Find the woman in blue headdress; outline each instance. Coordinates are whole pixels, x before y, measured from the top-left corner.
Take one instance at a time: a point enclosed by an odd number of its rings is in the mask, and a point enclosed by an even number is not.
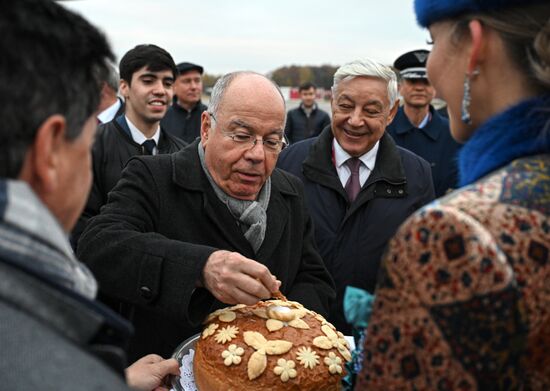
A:
[[[429,79],[448,106],[452,135],[464,144],[459,157],[461,188],[418,211],[402,225],[387,249],[364,343],[362,370],[357,379],[356,389],[381,390],[550,390],[550,0],[415,0],[415,9],[420,25],[429,29],[433,45],[427,66]]]

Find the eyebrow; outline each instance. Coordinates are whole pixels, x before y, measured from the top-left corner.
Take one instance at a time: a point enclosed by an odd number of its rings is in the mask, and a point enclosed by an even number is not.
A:
[[[145,73],[141,75],[140,74],[139,78],[149,78],[158,79],[158,77],[156,73]],[[173,81],[174,81],[174,78],[172,77],[168,76],[161,79],[164,81],[168,81],[166,80]]]
[[[384,107],[384,105],[378,100],[370,100],[364,105],[367,106],[375,106],[380,109],[383,109]]]
[[[375,99],[371,99],[366,102],[364,106],[376,106],[381,109],[384,107],[383,103],[380,101]],[[345,94],[341,94],[338,98],[337,102],[341,100],[339,99],[343,99],[351,101],[355,103],[355,100],[347,95]]]
[[[245,121],[239,119],[235,119],[231,121],[229,125],[231,127],[238,126],[236,127],[241,127],[245,129],[251,133],[255,133],[254,131],[254,127]],[[284,129],[280,128],[279,129],[275,129],[270,132],[270,134],[277,134],[281,135],[284,133]]]

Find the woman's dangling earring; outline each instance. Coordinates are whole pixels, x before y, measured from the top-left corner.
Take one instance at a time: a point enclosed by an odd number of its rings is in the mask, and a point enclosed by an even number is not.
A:
[[[461,109],[461,119],[463,123],[470,125],[471,123],[470,109],[471,97],[471,77],[479,75],[479,69],[475,69],[471,74],[466,74],[464,82],[464,90]]]

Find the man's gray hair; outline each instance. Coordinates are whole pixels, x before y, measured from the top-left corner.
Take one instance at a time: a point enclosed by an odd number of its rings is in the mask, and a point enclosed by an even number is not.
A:
[[[334,79],[332,89],[333,96],[336,96],[338,86],[341,81],[348,80],[358,77],[372,77],[381,79],[387,82],[387,90],[390,103],[390,109],[394,105],[398,98],[397,77],[395,73],[390,67],[369,59],[363,59],[361,60],[356,60],[345,64],[338,69],[334,75]]]
[[[106,78],[105,82],[111,89],[117,93],[118,93],[119,87],[119,83],[120,79],[117,67],[112,63],[108,62],[108,74]]]
[[[269,80],[279,93],[283,102],[286,113],[286,103],[284,97],[280,88],[277,84],[267,77],[259,73],[251,71],[238,71],[226,74],[217,80],[212,90],[210,100],[208,107],[208,111],[216,115],[218,112],[220,104],[227,89],[234,80],[238,77],[244,75],[258,75],[265,78],[267,80]]]

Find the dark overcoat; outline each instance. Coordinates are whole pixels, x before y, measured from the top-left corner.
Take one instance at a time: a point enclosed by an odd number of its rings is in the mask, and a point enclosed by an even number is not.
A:
[[[114,187],[120,178],[121,173],[127,162],[131,157],[144,154],[144,147],[134,141],[124,115],[121,115],[113,120],[98,127],[95,141],[92,149],[93,181],[85,208],[72,232],[71,241],[74,249],[76,244],[89,219],[99,213],[101,207],[107,203],[108,194]],[[169,134],[161,128],[157,149],[159,154],[173,153],[183,148],[187,143]]]
[[[308,138],[318,136],[324,128],[330,124],[330,117],[327,112],[321,109],[315,104],[310,116],[308,117],[302,105],[294,109],[288,110],[285,128],[285,134],[291,144],[295,143]]]
[[[338,176],[332,157],[332,145],[333,139],[331,128],[327,126],[317,139],[305,140],[284,150],[278,162],[278,166],[298,176],[304,184],[308,207],[314,221],[316,241],[323,259],[336,284],[337,298],[331,309],[329,319],[341,332],[350,333],[350,328],[344,318],[342,304],[345,288],[349,285],[361,288],[370,292],[374,291],[381,257],[387,243],[402,222],[414,211],[435,198],[429,165],[426,161],[410,152],[396,146],[390,136],[386,134],[381,138],[374,168],[354,202],[350,203]]]
[[[431,118],[429,122],[421,129],[414,127],[405,114],[403,107],[400,107],[392,123],[388,126],[387,131],[392,137],[396,144],[413,152],[428,161],[431,167],[436,197],[444,196],[449,190],[457,188],[458,182],[458,178],[457,155],[462,145],[453,139],[449,129],[449,124],[448,119],[440,115],[434,108],[430,106]]]
[[[312,222],[306,210],[302,183],[296,178],[276,168],[272,174],[271,195],[267,211],[268,220],[265,240],[256,255],[227,208],[217,197],[200,165],[197,141],[181,151],[170,155],[159,155],[151,157],[137,157],[129,161],[120,181],[110,194],[108,203],[96,217],[91,220],[82,236],[78,246],[79,256],[93,271],[99,283],[101,293],[126,304],[127,315],[134,325],[136,334],[130,348],[130,358],[135,359],[147,353],[169,356],[180,342],[199,331],[197,327],[207,314],[221,305],[205,288],[197,288],[205,263],[212,252],[222,249],[238,252],[267,266],[274,275],[282,281],[281,291],[290,299],[298,301],[315,311],[326,315],[334,293],[333,283],[315,246]]]

